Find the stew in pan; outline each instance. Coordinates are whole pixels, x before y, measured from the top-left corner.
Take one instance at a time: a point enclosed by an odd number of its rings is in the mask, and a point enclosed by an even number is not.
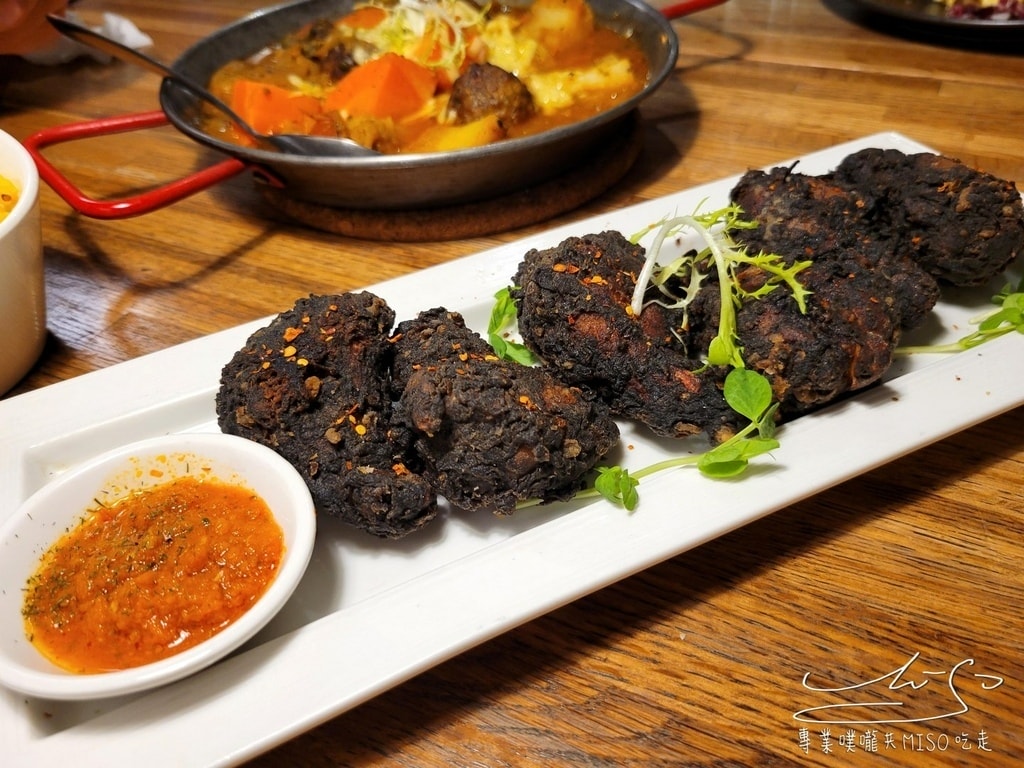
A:
[[[484,145],[506,138],[526,136],[588,118],[611,108],[641,91],[648,81],[648,63],[637,41],[597,24],[587,0],[538,0],[524,10],[495,5],[478,6],[469,0],[368,0],[356,3],[342,18],[316,20],[245,60],[231,61],[212,74],[210,89],[260,132],[348,136],[385,154],[446,151]],[[244,147],[248,139],[218,114],[212,112],[203,119],[205,132]]]

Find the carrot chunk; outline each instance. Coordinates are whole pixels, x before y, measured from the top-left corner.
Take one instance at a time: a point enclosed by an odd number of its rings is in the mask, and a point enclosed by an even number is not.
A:
[[[370,29],[378,25],[386,19],[387,13],[384,9],[374,6],[365,6],[356,9],[339,20],[337,25],[347,27],[351,29]]]
[[[321,106],[316,98],[273,85],[239,78],[233,84],[231,106],[234,111],[258,132],[266,134],[297,133],[310,133],[321,114]]]
[[[387,53],[380,57],[365,63],[350,71],[325,98],[324,107],[327,111],[338,110],[348,114],[397,119],[410,115],[421,109],[434,94],[437,86],[437,75],[433,70],[394,53]]]

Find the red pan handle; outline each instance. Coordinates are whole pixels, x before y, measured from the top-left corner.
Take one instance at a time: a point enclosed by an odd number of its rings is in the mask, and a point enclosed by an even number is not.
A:
[[[157,188],[138,195],[109,201],[97,200],[86,195],[44,157],[41,150],[46,146],[69,141],[163,126],[169,123],[163,111],[151,111],[52,127],[32,134],[23,143],[35,161],[41,178],[76,211],[92,218],[105,219],[122,219],[144,214],[178,201],[251,168],[249,164],[237,158],[230,158]]]
[[[681,0],[681,1],[657,9],[669,20],[675,19],[722,4],[728,0]]]

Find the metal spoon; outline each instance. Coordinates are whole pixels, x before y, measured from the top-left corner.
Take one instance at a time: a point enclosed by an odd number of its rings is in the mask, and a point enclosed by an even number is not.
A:
[[[79,42],[128,62],[140,65],[177,83],[221,112],[256,142],[260,148],[289,154],[320,157],[368,157],[380,155],[376,151],[362,146],[348,138],[289,134],[273,135],[261,134],[250,126],[229,107],[200,84],[169,66],[145,54],[86,27],[60,16],[48,15],[49,22],[62,34]]]

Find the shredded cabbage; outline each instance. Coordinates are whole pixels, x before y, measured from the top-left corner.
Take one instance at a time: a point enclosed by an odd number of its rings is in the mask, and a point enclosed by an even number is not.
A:
[[[348,30],[353,37],[367,45],[352,52],[359,64],[388,52],[396,53],[419,63],[456,72],[467,58],[467,29],[481,30],[490,4],[481,7],[467,0],[398,0],[397,4],[384,0],[370,0],[355,6],[354,10],[365,7],[377,8],[384,12],[385,18],[380,24],[368,29],[354,29]]]

